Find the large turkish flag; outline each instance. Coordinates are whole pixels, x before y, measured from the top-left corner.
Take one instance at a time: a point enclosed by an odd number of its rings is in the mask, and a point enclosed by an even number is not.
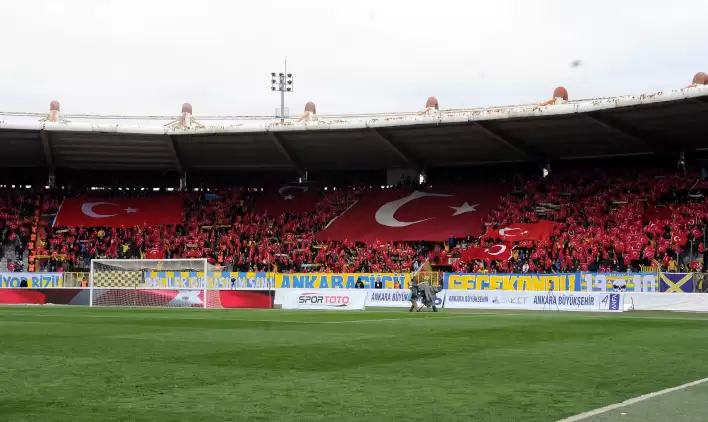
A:
[[[170,196],[135,198],[103,198],[73,197],[63,201],[53,226],[62,227],[66,226],[73,227],[117,227],[174,225],[183,224],[182,214],[185,202],[181,196]]]
[[[315,236],[319,240],[347,240],[369,243],[379,240],[384,242],[393,241],[442,241],[451,237],[466,237],[469,233],[478,236],[482,226],[482,220],[499,201],[501,196],[509,190],[503,186],[482,186],[478,187],[441,187],[415,191],[404,189],[375,189],[365,192],[357,203],[349,210],[331,222],[329,226]]]
[[[292,185],[290,186],[283,186],[276,190],[266,193],[257,199],[255,205],[255,210],[258,212],[267,213],[271,215],[278,215],[284,213],[291,213],[295,214],[306,213],[310,213],[315,211],[318,198],[317,193],[307,186]]]
[[[526,224],[511,224],[497,230],[490,231],[485,237],[492,239],[500,239],[506,241],[518,241],[529,240],[533,241],[540,240],[548,240],[551,236],[554,228],[556,227],[557,223],[552,221],[540,221],[536,223]]]

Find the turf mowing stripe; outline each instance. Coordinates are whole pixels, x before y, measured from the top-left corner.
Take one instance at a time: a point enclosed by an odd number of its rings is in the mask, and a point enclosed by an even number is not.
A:
[[[664,320],[689,321],[699,321],[708,322],[708,318],[695,317],[706,313],[690,312],[685,313],[694,317],[634,315],[628,312],[620,313],[598,313],[563,311],[559,312],[550,312],[519,310],[509,310],[513,312],[460,312],[448,313],[442,312],[431,315],[429,319],[437,319],[492,316],[497,317],[571,317],[594,319],[619,319]],[[317,314],[356,314],[362,311],[297,310],[261,309],[205,309],[209,311],[220,311],[234,315],[255,312],[306,312],[310,315]],[[56,314],[50,313],[45,314],[32,312],[41,308],[18,305],[20,306],[0,306],[0,315],[26,315],[36,317],[47,317],[56,318]],[[193,308],[123,307],[118,308],[96,307],[96,311],[113,311],[120,310],[128,313],[132,310],[159,311],[177,310],[182,311],[187,315],[190,310],[202,313],[203,308]],[[82,314],[81,317],[92,318],[122,318],[123,314],[114,313],[110,315],[98,315]],[[162,316],[152,312],[148,317],[156,319],[191,319],[178,317],[173,314],[169,316]],[[365,313],[396,313],[396,310],[366,310]],[[58,306],[44,309],[55,309],[84,308],[79,306]],[[394,318],[389,320],[402,320],[413,319],[421,321],[427,318]],[[340,323],[335,322],[289,321],[300,323]],[[368,320],[345,320],[344,322],[351,322],[377,321],[376,319]],[[647,311],[656,312],[675,313],[671,311]],[[283,320],[271,320],[274,322],[289,322]],[[399,311],[404,315],[408,312]],[[423,314],[432,314],[430,311]],[[377,319],[381,321],[390,319]],[[253,320],[249,318],[244,320]]]
[[[379,322],[384,321],[431,321],[441,319],[447,319],[466,318],[484,316],[509,316],[518,314],[484,313],[467,313],[460,315],[439,316],[433,317],[415,317],[370,319],[363,319],[332,321],[311,321],[291,320],[269,319],[251,319],[253,318],[227,320],[229,321],[262,322],[293,323],[302,324],[331,324],[354,323]],[[81,318],[97,318],[124,319],[124,315],[81,315]],[[59,318],[54,314],[44,314],[22,313],[18,315],[25,315],[33,317],[42,317]],[[148,319],[166,319],[173,320],[186,318],[175,318],[174,315],[170,316],[150,315]],[[198,318],[190,320],[203,320]],[[0,324],[4,322],[0,321]],[[17,315],[17,313],[12,314]]]
[[[618,403],[593,410],[558,421],[559,422],[577,422],[617,409],[648,400],[649,399],[682,390],[708,382],[708,377],[659,391],[646,394]]]

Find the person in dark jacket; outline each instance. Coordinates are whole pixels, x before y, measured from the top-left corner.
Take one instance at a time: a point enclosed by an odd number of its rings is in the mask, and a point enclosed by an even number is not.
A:
[[[418,287],[417,283],[413,280],[411,280],[411,284],[410,288],[411,292],[411,299],[410,297],[411,306],[409,310],[409,312],[413,312],[416,308],[417,302],[419,300],[420,296]]]

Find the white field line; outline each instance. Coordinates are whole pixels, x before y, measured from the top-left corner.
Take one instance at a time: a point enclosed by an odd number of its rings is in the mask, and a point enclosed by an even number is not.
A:
[[[421,317],[390,318],[372,319],[343,320],[339,321],[313,321],[291,320],[269,319],[225,319],[222,321],[265,322],[288,323],[307,324],[330,324],[353,323],[382,322],[380,321],[414,321],[418,322],[425,321],[435,321],[459,318],[467,318],[483,316],[494,316],[515,315],[513,314],[491,313],[465,313],[465,314],[431,318]],[[61,317],[53,314],[38,314],[30,312],[23,313],[13,312],[9,315],[56,318],[58,323],[61,322]],[[126,315],[72,315],[72,317],[89,318],[100,318],[125,319]],[[196,320],[208,320],[201,318],[175,318],[175,316],[149,315],[150,316],[143,319]],[[18,322],[6,320],[0,321],[0,325],[4,322]]]
[[[660,396],[702,384],[708,382],[708,377],[659,391],[646,394],[618,403],[593,410],[558,421],[559,422],[576,422],[617,409],[622,408]]]
[[[378,322],[387,321],[394,321],[413,320],[413,318],[387,318],[385,319],[375,319],[353,320],[331,321],[293,321],[271,320],[242,320],[245,321],[272,322],[283,322],[303,324],[333,324],[356,323]],[[420,321],[417,318],[416,321]]]
[[[495,317],[527,317],[531,318],[540,317],[573,317],[577,318],[619,320],[626,319],[694,321],[708,322],[708,318],[699,318],[676,316],[666,316],[634,315],[630,312],[616,313],[591,313],[526,311],[520,310],[515,312],[456,312],[452,314],[448,314],[443,311],[430,318],[423,317],[419,318],[413,317],[399,318],[350,320],[346,321],[299,321],[271,319],[233,319],[227,318],[223,320],[236,321],[285,322],[320,324],[396,320],[413,320],[418,321],[490,316]],[[63,316],[50,313],[45,314],[34,312],[42,309],[34,306],[27,306],[18,312],[22,305],[16,306],[0,306],[0,315],[15,316],[29,316],[59,318]],[[227,311],[224,313],[242,314],[256,312],[278,312],[299,313],[303,310],[257,309],[210,309],[205,311]],[[183,318],[174,314],[166,316],[156,314],[142,314],[148,319],[200,320],[204,318]],[[119,308],[127,311],[180,309],[185,310],[192,309],[204,312],[204,308],[170,308],[148,307],[136,307],[132,308]],[[85,318],[124,318],[129,312],[124,314],[98,315],[90,315],[80,313],[69,316]],[[340,315],[348,313],[353,314],[363,311],[343,311],[309,310],[309,315],[322,314]],[[382,313],[391,314],[397,312],[389,310],[367,310],[363,313]],[[96,308],[103,310],[110,310],[110,308]],[[401,310],[401,314],[408,314],[408,312]],[[185,312],[185,315],[197,315]],[[686,313],[686,315],[693,315],[697,313]],[[424,314],[432,314],[432,312],[425,312]]]

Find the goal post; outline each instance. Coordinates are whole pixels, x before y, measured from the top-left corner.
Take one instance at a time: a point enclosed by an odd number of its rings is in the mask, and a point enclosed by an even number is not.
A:
[[[92,259],[89,277],[89,302],[91,306],[148,307],[219,307],[219,293],[209,287],[209,273],[212,269],[206,259],[158,259],[154,260],[134,259]]]

